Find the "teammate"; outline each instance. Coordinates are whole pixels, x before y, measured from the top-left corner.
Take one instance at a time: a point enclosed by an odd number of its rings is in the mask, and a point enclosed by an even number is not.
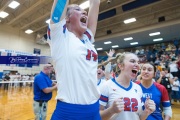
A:
[[[55,63],[56,78],[58,83],[58,89],[56,98],[57,102],[56,108],[52,116],[51,120],[66,120],[64,119],[72,120],[70,119],[77,120],[100,120],[99,108],[99,104],[98,100],[100,96],[100,94],[97,88],[97,68],[98,62],[97,57],[97,53],[95,49],[92,44],[93,43],[97,25],[98,14],[99,10],[100,0],[89,0],[89,9],[88,16],[86,11],[82,10],[79,6],[74,4],[68,6],[69,0],[54,0],[54,1],[51,13],[50,31],[50,35],[51,40],[48,41],[50,45],[52,58],[54,59]]]
[[[108,80],[104,85],[100,91],[101,91],[100,103],[101,105],[101,116],[103,120],[121,120],[119,119],[126,120],[132,120],[130,119],[137,120],[145,120],[149,114],[153,112],[155,109],[155,105],[153,101],[148,98],[146,101],[145,106],[146,106],[144,111],[142,111],[142,105],[141,100],[142,94],[142,90],[139,85],[136,84],[131,81],[131,79],[136,77],[136,74],[139,69],[138,61],[139,61],[138,57],[135,54],[131,53],[125,53],[117,56],[117,65],[121,72],[117,78],[113,78],[112,80]]]
[[[104,74],[104,71],[100,68],[98,68],[97,73],[98,82],[97,83],[98,88],[100,89],[106,81]]]
[[[153,113],[148,116],[147,120],[163,120],[163,119],[160,108],[160,104],[162,104],[164,115],[164,120],[170,120],[170,119],[172,116],[172,111],[169,99],[167,90],[166,89],[163,85],[159,84],[160,83],[153,82],[152,78],[154,77],[156,71],[156,67],[153,65],[149,63],[145,63],[142,67],[141,72],[141,81],[139,83],[141,87],[143,92],[143,96],[142,100],[145,102],[146,97],[150,97],[150,99],[154,100],[154,101],[156,104],[156,109]]]

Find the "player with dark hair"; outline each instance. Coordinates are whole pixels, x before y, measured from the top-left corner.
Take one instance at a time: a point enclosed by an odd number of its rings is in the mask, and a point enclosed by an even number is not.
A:
[[[156,110],[151,114],[150,114],[146,120],[163,120],[162,114],[161,112],[160,105],[162,104],[164,115],[164,120],[170,120],[172,116],[172,112],[171,105],[169,100],[168,93],[165,87],[162,85],[153,81],[152,79],[154,76],[156,71],[156,67],[153,64],[149,63],[144,63],[141,69],[141,81],[139,83],[142,89],[143,93],[143,97],[142,99],[144,103],[147,97],[148,97],[153,100],[156,104]]]

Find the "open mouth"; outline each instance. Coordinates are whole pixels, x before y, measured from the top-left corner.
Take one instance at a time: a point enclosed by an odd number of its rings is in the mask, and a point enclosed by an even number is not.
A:
[[[138,71],[136,70],[132,70],[132,73],[137,74]]]
[[[99,76],[101,73],[98,73]]]
[[[81,22],[86,24],[87,18],[86,17],[82,17],[80,20]]]

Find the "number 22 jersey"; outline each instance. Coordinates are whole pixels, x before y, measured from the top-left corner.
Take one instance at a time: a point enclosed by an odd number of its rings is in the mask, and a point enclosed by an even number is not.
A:
[[[130,84],[128,88],[125,88],[116,82],[116,81],[113,77],[113,79],[106,82],[100,90],[101,93],[100,102],[101,105],[106,107],[107,108],[111,106],[115,100],[119,98],[123,98],[125,107],[123,111],[115,115],[115,117],[113,116],[112,115],[111,120],[132,120],[130,119],[136,120],[140,120],[139,115],[142,110],[143,103],[141,101],[142,94],[142,90],[139,85],[136,84],[132,82],[130,82]]]

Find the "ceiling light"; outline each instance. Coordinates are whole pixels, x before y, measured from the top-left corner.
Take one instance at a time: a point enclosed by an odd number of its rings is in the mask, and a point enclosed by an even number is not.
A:
[[[28,34],[30,34],[34,32],[30,29],[29,29],[24,32]]]
[[[132,42],[134,43],[130,43],[130,45],[135,45],[139,43],[137,42]]]
[[[89,1],[87,1],[83,3],[78,6],[82,9],[85,9],[89,7]]]
[[[20,3],[16,1],[12,1],[8,6],[13,9],[17,8],[20,4]]]
[[[149,36],[161,35],[160,34],[160,32],[156,32],[154,33],[150,33]]]
[[[127,37],[129,38],[124,38],[124,41],[134,40],[133,39],[132,37]]]
[[[115,46],[112,46],[112,48],[116,48],[120,46],[117,45],[113,45]]]
[[[111,44],[113,42],[110,41],[106,41],[108,42],[104,42],[104,44]]]
[[[160,38],[156,39],[153,39],[153,41],[162,41],[163,39],[164,38]]]
[[[46,20],[46,23],[49,24],[50,23],[50,19]]]
[[[136,21],[136,18],[129,18],[131,19],[124,20],[125,25],[126,24],[131,23]]]
[[[97,50],[103,50],[103,48],[97,48]]]
[[[7,17],[9,14],[3,11],[0,12],[0,17],[3,18]]]

